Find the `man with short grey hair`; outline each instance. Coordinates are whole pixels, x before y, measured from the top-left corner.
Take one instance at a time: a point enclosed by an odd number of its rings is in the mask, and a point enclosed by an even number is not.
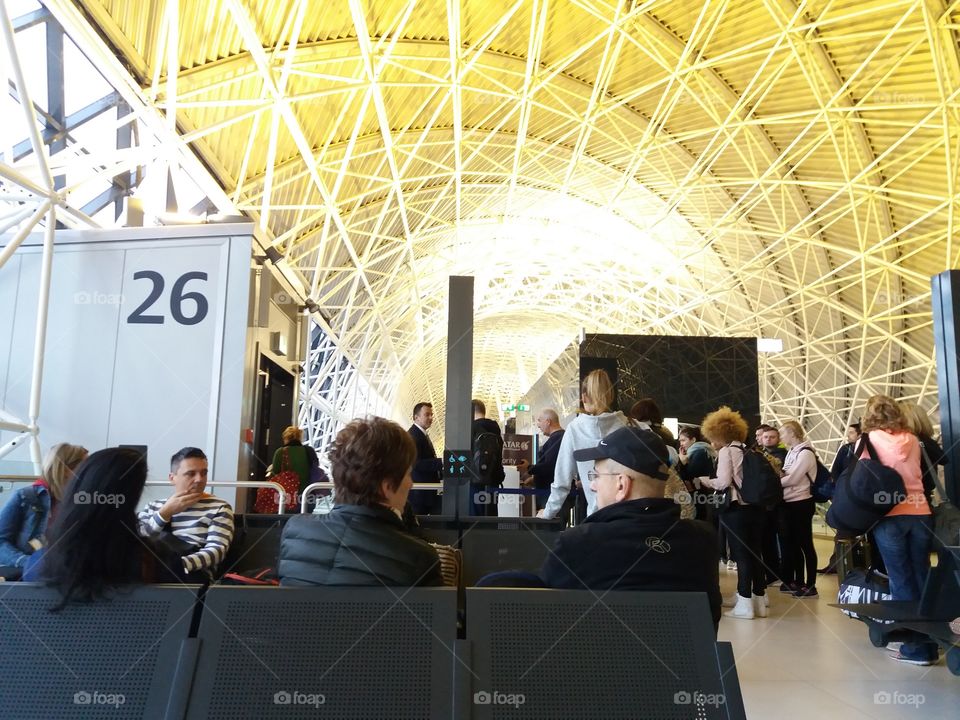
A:
[[[564,431],[560,424],[557,412],[550,407],[539,412],[536,422],[537,426],[541,433],[547,437],[539,452],[538,462],[530,466],[525,459],[518,462],[517,468],[522,478],[526,472],[529,477],[523,481],[525,485],[532,484],[536,490],[548,492],[553,481],[558,454]],[[536,496],[536,504],[537,510],[543,509],[550,494],[545,492]]]

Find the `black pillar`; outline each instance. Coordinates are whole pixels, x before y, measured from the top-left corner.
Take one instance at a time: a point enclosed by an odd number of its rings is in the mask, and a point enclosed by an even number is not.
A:
[[[474,297],[474,277],[450,276],[449,281],[445,417],[444,489],[442,511],[444,516],[465,516],[470,514],[469,477],[466,471],[471,453],[471,422]],[[452,463],[450,451],[461,451],[455,455]]]
[[[942,437],[942,443],[949,462],[944,466],[946,492],[952,502],[957,503],[960,496],[960,361],[958,357],[960,342],[960,270],[948,270],[932,278],[932,301]]]

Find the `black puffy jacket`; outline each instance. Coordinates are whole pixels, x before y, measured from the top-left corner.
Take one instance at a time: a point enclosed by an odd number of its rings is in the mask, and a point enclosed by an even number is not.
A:
[[[293,516],[286,524],[282,534],[279,567],[281,585],[394,586],[441,586],[443,582],[437,553],[430,545],[407,531],[399,517],[387,507],[337,505],[329,514],[319,516],[309,515]]]

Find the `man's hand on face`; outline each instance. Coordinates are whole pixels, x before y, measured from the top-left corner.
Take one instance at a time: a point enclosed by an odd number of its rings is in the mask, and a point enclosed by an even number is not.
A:
[[[204,493],[197,490],[195,486],[192,486],[185,491],[176,493],[169,498],[160,509],[159,513],[162,519],[166,522],[170,522],[173,516],[189,508],[203,497]]]

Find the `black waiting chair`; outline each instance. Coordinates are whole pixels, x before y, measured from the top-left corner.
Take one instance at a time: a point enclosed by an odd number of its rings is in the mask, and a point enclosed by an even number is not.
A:
[[[35,583],[11,583],[0,586],[0,635],[3,639],[0,656],[0,713],[3,717],[30,720],[112,718],[139,718],[158,719],[178,717],[178,697],[191,672],[195,642],[187,639],[197,604],[198,586],[142,586],[114,594],[110,599],[88,603],[73,603],[54,613],[50,609],[60,601],[57,591]]]
[[[466,595],[467,638],[471,669],[468,708],[460,709],[477,720],[492,718],[625,718],[745,718],[731,647],[717,643],[707,598],[701,593],[487,589],[467,588]]]
[[[481,578],[491,573],[515,570],[537,573],[554,545],[558,535],[557,530],[523,525],[510,529],[502,529],[478,523],[465,529],[460,540],[463,554],[463,582],[466,587],[472,586]]]
[[[280,718],[311,717],[338,718],[452,718],[454,657],[456,630],[456,589],[436,589],[331,587],[283,588],[211,587],[207,593],[199,631],[201,650],[189,701],[188,718]]]

